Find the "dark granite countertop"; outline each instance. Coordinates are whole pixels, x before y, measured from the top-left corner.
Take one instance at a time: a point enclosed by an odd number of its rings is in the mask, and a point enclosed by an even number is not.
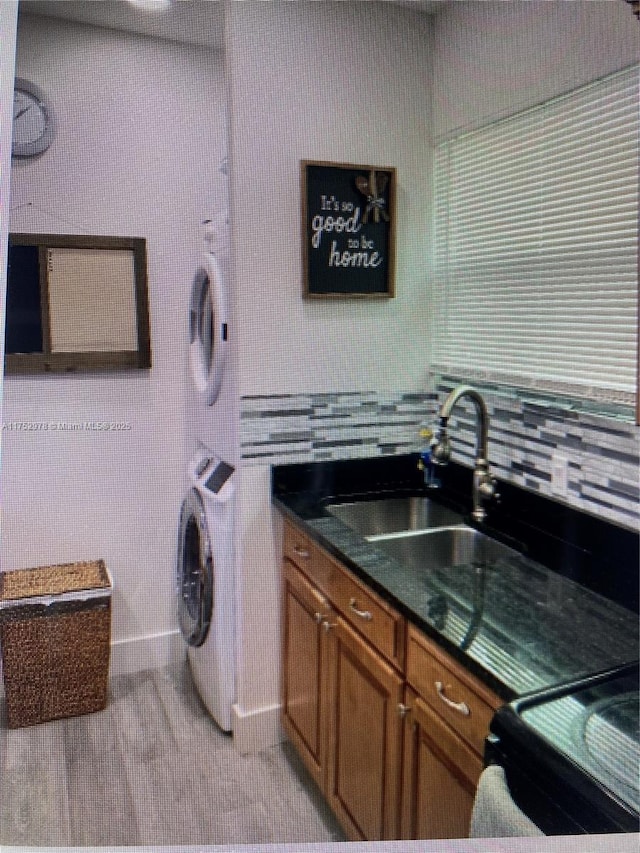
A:
[[[456,566],[454,570],[417,571],[388,555],[374,542],[370,542],[324,509],[330,493],[334,501],[340,494],[350,498],[333,471],[330,490],[322,473],[311,466],[281,466],[274,470],[273,489],[274,504],[417,626],[506,700],[637,660],[639,647],[638,614],[525,555],[514,551],[481,568],[470,565]],[[420,487],[411,476],[404,482],[401,476],[391,483],[383,475],[359,486],[359,496],[420,493]],[[429,494],[430,498],[448,501],[447,494]]]

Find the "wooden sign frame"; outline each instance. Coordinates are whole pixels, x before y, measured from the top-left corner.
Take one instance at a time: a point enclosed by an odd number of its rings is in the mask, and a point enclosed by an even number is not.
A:
[[[393,298],[395,294],[395,278],[396,168],[305,160],[301,164],[303,295],[310,298]]]

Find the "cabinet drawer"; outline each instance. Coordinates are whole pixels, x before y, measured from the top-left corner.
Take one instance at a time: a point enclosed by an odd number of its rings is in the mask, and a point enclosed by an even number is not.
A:
[[[374,593],[363,586],[345,569],[329,557],[324,556],[326,579],[326,592],[334,607],[341,612],[349,623],[367,639],[379,651],[399,668],[403,668],[404,658],[404,640],[405,626],[403,618]]]
[[[284,531],[284,555],[306,574],[309,578],[328,599],[333,607],[337,610],[382,654],[399,669],[404,669],[405,622],[403,618],[382,599],[362,584],[345,568],[335,560],[308,536],[285,520]]]
[[[407,651],[407,680],[423,698],[478,754],[482,755],[491,719],[495,710],[504,702],[484,685],[468,673],[434,644],[411,625],[408,632]]]
[[[284,525],[283,550],[285,558],[289,559],[292,563],[308,574],[310,572],[310,568],[313,552],[315,547],[309,537],[292,524],[285,520]]]

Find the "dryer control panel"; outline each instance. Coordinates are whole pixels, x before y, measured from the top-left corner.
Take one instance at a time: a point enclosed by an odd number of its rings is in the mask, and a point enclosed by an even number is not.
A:
[[[232,476],[235,470],[234,466],[202,450],[192,460],[190,467],[191,478],[194,486],[207,491],[210,496],[221,502],[226,502],[233,494]]]
[[[215,495],[219,495],[229,482],[230,478],[234,471],[234,467],[220,460],[212,470],[204,484],[206,488],[213,492]]]

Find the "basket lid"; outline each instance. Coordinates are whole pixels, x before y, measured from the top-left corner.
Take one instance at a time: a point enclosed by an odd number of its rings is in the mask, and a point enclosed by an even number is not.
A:
[[[74,592],[80,598],[84,597],[81,592],[97,592],[110,589],[112,585],[111,578],[103,560],[99,559],[94,561],[85,561],[9,571],[0,574],[0,607],[9,602],[14,603],[20,600],[56,596],[75,597]]]

